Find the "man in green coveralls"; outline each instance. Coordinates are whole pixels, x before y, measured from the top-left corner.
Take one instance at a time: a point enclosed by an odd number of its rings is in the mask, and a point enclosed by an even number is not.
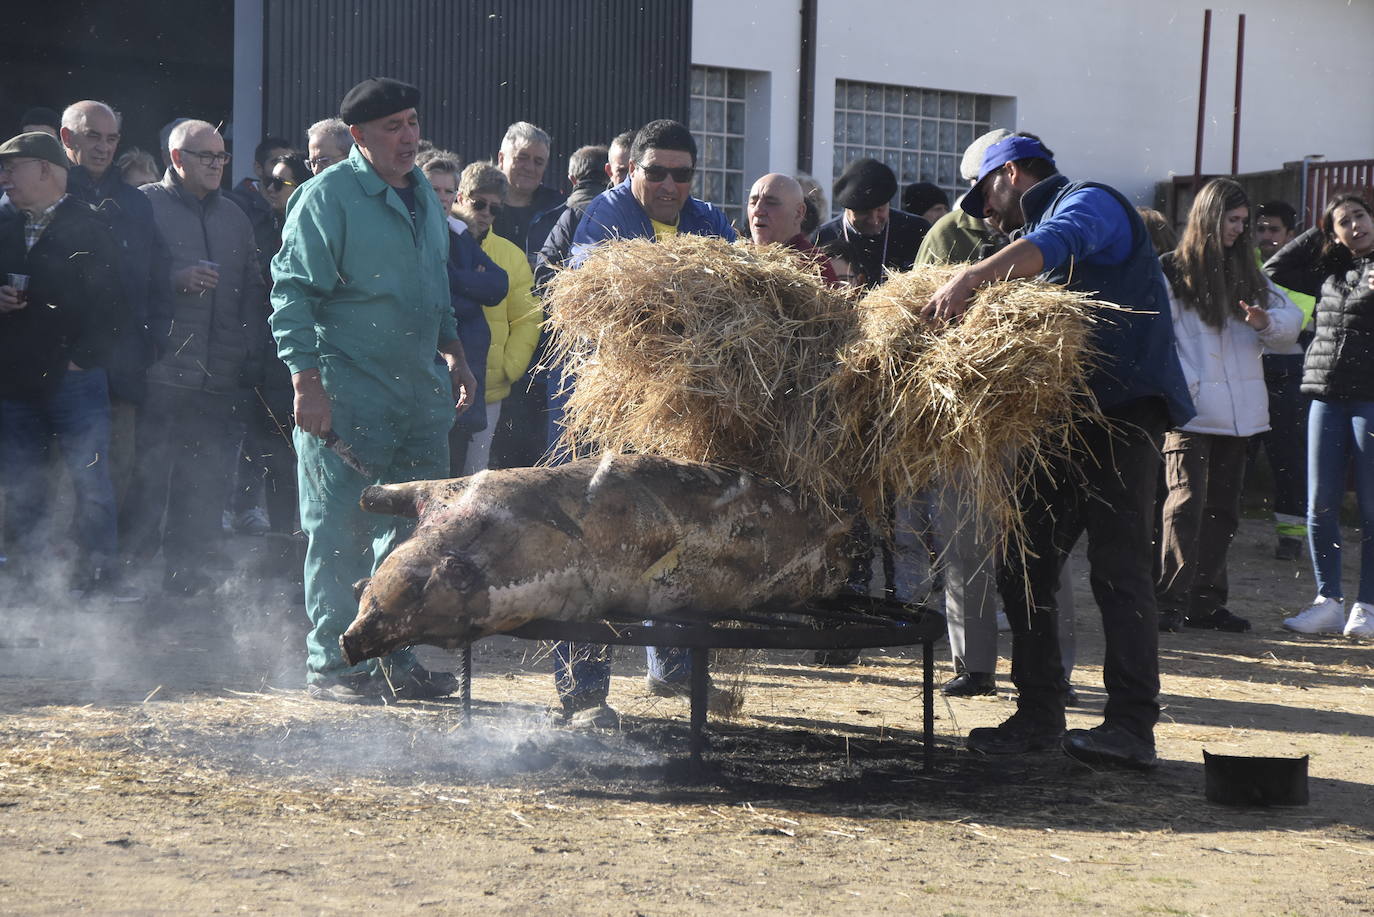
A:
[[[339,111],[356,144],[347,159],[328,168],[295,192],[288,205],[281,250],[274,258],[271,324],[279,355],[292,372],[302,527],[310,539],[304,570],[307,610],[313,626],[308,636],[308,693],[316,699],[358,703],[393,692],[399,697],[431,697],[450,693],[457,684],[450,674],[425,672],[408,649],[349,668],[337,640],[357,614],[353,583],[368,576],[409,528],[401,519],[364,512],[359,506],[360,491],[369,484],[445,478],[449,469],[448,436],[457,411],[465,410],[476,387],[456,334],[445,263],[448,249],[446,217],[426,177],[414,164],[419,138],[417,88],[388,78],[362,81],[345,95]],[[351,450],[353,462],[353,467],[338,454]]]

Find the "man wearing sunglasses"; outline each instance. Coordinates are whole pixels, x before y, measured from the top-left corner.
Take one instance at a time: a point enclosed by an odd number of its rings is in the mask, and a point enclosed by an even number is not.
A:
[[[736,232],[721,209],[689,196],[698,147],[687,127],[671,119],[652,120],[638,132],[631,147],[629,180],[603,192],[588,205],[574,235],[570,263],[576,268],[594,246],[616,239],[647,238],[659,240],[681,233],[736,239]],[[614,724],[618,716],[606,704],[610,678],[610,657],[605,647],[559,643],[554,650],[555,683],[564,712],[575,726],[605,726]],[[690,673],[689,653],[684,649],[651,647],[648,651],[650,693],[659,696],[686,696]],[[549,374],[551,439],[555,436],[564,399],[556,396],[560,388],[556,368]]]
[[[457,411],[467,410],[476,386],[457,335],[446,264],[449,249],[447,217],[431,184],[415,162],[419,141],[418,88],[389,78],[364,80],[345,95],[339,111],[355,142],[348,158],[305,182],[288,200],[282,247],[273,260],[272,327],[279,357],[292,372],[295,424],[293,439],[300,465],[300,522],[309,539],[304,575],[307,612],[313,625],[307,637],[307,692],[313,699],[349,703],[376,701],[385,692],[412,699],[450,694],[457,684],[451,674],[425,671],[408,648],[352,667],[345,664],[338,639],[358,613],[352,584],[370,576],[392,545],[407,535],[409,522],[362,511],[358,495],[367,485],[449,477],[449,435]],[[343,459],[335,440],[347,446],[353,462]]]
[[[221,536],[222,498],[232,466],[235,428],[246,382],[255,376],[263,354],[251,326],[265,296],[252,225],[240,208],[219,191],[229,156],[220,133],[208,122],[190,119],[177,124],[168,136],[171,164],[162,182],[144,186],[159,231],[171,251],[170,275],[174,298],[171,320],[151,329],[160,356],[147,372],[147,394],[138,421],[139,460],[121,518],[127,549],[137,561],[151,559],[161,550],[165,561],[163,590],[188,596],[211,586],[215,580],[205,568],[219,555],[215,548]]]

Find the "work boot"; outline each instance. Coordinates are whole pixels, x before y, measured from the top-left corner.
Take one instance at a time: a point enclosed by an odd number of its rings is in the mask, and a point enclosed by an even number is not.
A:
[[[580,709],[570,715],[567,720],[568,727],[575,730],[604,729],[617,729],[620,724],[620,716],[615,710],[603,702],[598,704]]]
[[[1076,729],[1067,731],[1063,738],[1062,747],[1068,755],[1087,764],[1119,766],[1143,770],[1154,768],[1158,762],[1153,741],[1142,738],[1122,727],[1108,721],[1092,729]]]
[[[1177,633],[1182,631],[1185,623],[1185,614],[1181,611],[1167,610],[1160,610],[1158,617],[1158,630],[1162,633]]]
[[[1280,535],[1278,539],[1274,554],[1275,559],[1287,561],[1300,561],[1303,556],[1303,540],[1297,537]]]
[[[1283,620],[1283,627],[1288,630],[1306,634],[1333,634],[1342,632],[1346,621],[1343,601],[1319,595],[1309,607],[1297,615]]]
[[[707,692],[707,709],[712,713],[728,714],[738,710],[742,704],[742,699],[736,692],[720,689],[712,682],[708,682]],[[690,683],[688,679],[665,681],[649,677],[645,679],[648,691],[654,697],[686,699],[690,701]]]
[[[1207,629],[1225,632],[1240,633],[1251,631],[1251,626],[1249,621],[1234,614],[1224,607],[1219,607],[1209,614],[1196,616],[1189,616],[1185,618],[1184,623],[1187,627],[1198,629]]]
[[[347,675],[324,679],[307,685],[306,691],[309,698],[316,700],[350,704],[365,704],[377,702],[378,698],[375,692],[371,690],[371,677],[365,673],[353,675]]]
[[[994,675],[990,673],[965,671],[958,674],[948,681],[941,687],[941,691],[944,695],[952,697],[993,696],[997,695],[997,689]]]
[[[422,700],[443,697],[453,694],[458,688],[458,678],[451,672],[430,672],[417,664],[411,669],[402,671],[392,667],[385,676],[380,672],[372,678],[371,687],[384,697],[392,697],[403,700]]]
[[[1028,711],[1019,710],[997,727],[981,727],[970,730],[965,743],[970,750],[990,755],[1018,754],[1049,749],[1057,745],[1065,733],[1062,713],[1055,717],[1048,713],[1033,714]]]

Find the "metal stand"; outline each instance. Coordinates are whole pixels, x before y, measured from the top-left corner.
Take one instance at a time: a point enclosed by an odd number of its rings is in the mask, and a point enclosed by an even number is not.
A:
[[[743,626],[724,626],[701,613],[647,623],[534,621],[508,633],[523,639],[634,646],[682,647],[690,650],[690,754],[693,765],[701,765],[706,744],[705,729],[709,704],[709,658],[711,649],[843,649],[922,645],[923,717],[923,771],[931,771],[934,761],[934,643],[946,633],[945,618],[936,611],[852,596],[802,614],[769,615],[761,613],[734,616]],[[466,721],[471,719],[471,644],[460,648],[459,689]]]

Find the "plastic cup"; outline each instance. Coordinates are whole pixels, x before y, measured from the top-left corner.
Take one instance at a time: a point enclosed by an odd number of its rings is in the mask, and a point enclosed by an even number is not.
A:
[[[27,299],[27,291],[30,280],[30,275],[15,273],[8,273],[8,285],[16,290],[20,302],[25,302]]]
[[[208,260],[200,260],[197,265],[202,268],[218,272],[220,266],[218,263]]]

